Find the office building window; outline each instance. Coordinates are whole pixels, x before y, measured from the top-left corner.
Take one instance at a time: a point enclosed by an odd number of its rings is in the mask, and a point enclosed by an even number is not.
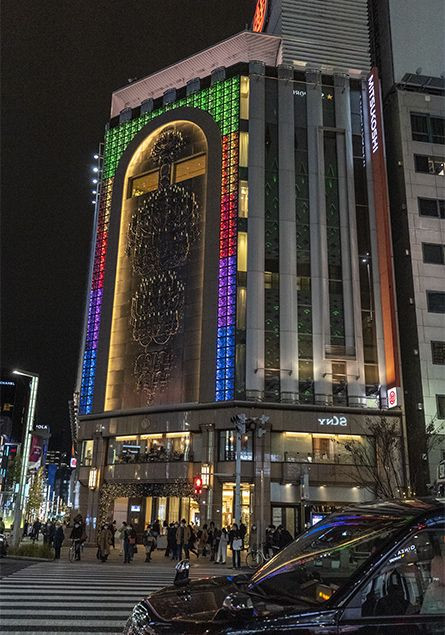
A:
[[[429,174],[439,176],[445,176],[445,158],[441,157],[415,154],[414,156],[415,170],[417,172]]]
[[[441,244],[427,243],[422,243],[423,258],[423,262],[429,264],[445,264],[445,246]]]
[[[445,292],[433,291],[427,291],[427,302],[428,312],[433,313],[445,313]]]
[[[419,215],[426,216],[445,219],[445,200],[441,199],[422,198],[418,198],[418,203]]]
[[[433,364],[441,365],[445,365],[445,341],[431,341],[432,361]]]
[[[445,119],[441,117],[435,117],[427,114],[411,113],[411,119],[412,137],[414,141],[418,141],[432,143],[441,144],[445,144]]]
[[[439,419],[445,419],[445,395],[436,395],[437,413],[438,420]]]

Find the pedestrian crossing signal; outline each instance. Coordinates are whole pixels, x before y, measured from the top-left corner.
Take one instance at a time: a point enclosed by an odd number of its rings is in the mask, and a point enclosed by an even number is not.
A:
[[[202,479],[200,475],[196,475],[193,480],[194,488],[194,492],[196,495],[200,495],[202,492],[202,488],[203,484]]]

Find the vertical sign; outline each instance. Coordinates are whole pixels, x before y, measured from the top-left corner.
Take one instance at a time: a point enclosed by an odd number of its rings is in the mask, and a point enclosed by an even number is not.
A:
[[[374,67],[367,80],[371,157],[373,176],[373,187],[377,232],[380,285],[384,337],[386,376],[386,384],[400,386],[400,377],[398,353],[396,313],[392,251],[389,206],[389,201],[384,146],[382,105],[380,87],[377,68]]]

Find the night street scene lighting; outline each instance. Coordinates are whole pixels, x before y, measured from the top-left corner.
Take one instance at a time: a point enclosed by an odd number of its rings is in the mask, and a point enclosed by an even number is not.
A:
[[[2,584],[0,631],[45,633],[221,633],[394,631],[443,633],[445,621],[445,205],[445,6],[442,0],[250,0],[91,4],[34,7],[10,6],[4,12],[5,89],[4,180],[4,308],[0,394],[0,568]]]

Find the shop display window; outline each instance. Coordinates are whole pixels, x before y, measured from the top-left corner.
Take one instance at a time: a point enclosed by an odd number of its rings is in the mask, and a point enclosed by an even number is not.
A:
[[[191,460],[190,440],[190,433],[181,433],[151,434],[110,438],[108,446],[108,464],[161,462],[172,461],[187,461]]]
[[[92,440],[84,440],[82,443],[81,454],[81,458],[80,465],[85,466],[92,466],[93,457],[94,441]]]
[[[353,460],[352,455],[348,448],[349,443],[358,443],[366,445],[366,450],[362,455],[371,458],[373,454],[371,438],[357,435],[337,435],[284,432],[282,433],[272,433],[271,444],[271,462],[278,462],[328,463],[333,464],[351,464]]]
[[[219,432],[219,461],[236,461],[236,438],[234,430],[224,430]],[[253,440],[252,433],[250,432],[241,436],[241,460],[248,461],[253,460]]]

